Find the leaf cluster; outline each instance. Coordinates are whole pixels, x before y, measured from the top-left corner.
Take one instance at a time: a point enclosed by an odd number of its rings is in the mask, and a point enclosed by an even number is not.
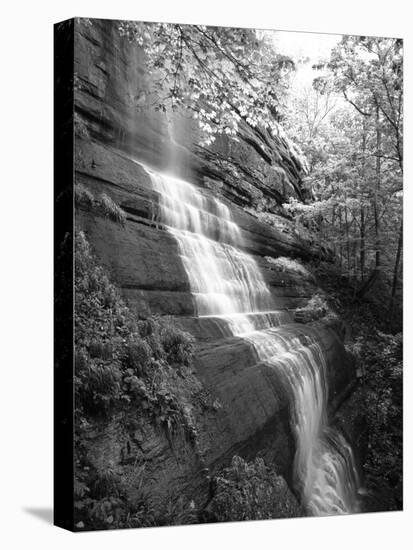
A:
[[[210,504],[211,513],[216,521],[237,521],[293,517],[300,515],[300,509],[294,497],[290,492],[284,479],[276,474],[274,470],[267,467],[260,457],[251,462],[247,462],[239,456],[234,456],[230,466],[215,478],[215,485],[214,496]]]

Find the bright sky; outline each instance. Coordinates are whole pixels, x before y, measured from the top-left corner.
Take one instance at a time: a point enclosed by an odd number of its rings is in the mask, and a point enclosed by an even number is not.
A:
[[[330,51],[341,39],[342,35],[334,34],[324,34],[301,32],[279,31],[269,31],[273,38],[275,46],[278,52],[289,56],[296,60],[303,57],[309,57],[312,63],[321,58],[329,58]]]
[[[277,53],[289,56],[295,63],[295,70],[290,76],[289,94],[293,97],[296,95],[301,96],[305,90],[312,90],[312,84],[315,77],[320,76],[320,72],[311,67],[319,61],[329,61],[331,51],[339,42],[343,35],[339,34],[311,33],[306,32],[282,31],[265,31],[273,42]],[[334,99],[336,107],[341,105],[343,101],[341,96]],[[306,61],[301,63],[297,63],[299,60]]]
[[[267,31],[274,43],[275,48],[278,53],[287,55],[297,62],[299,59],[308,58],[309,62],[301,64],[296,64],[296,72],[292,75],[291,86],[291,91],[303,87],[311,87],[313,79],[318,75],[312,68],[313,64],[322,60],[329,61],[331,49],[341,40],[342,35],[338,34],[331,34],[285,31]]]

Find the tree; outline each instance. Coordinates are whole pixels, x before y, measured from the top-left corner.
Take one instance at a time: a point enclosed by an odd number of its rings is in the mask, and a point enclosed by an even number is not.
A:
[[[345,99],[364,117],[375,118],[376,136],[376,190],[374,207],[375,212],[376,250],[376,269],[381,268],[381,245],[380,206],[377,198],[380,193],[383,160],[392,161],[397,164],[400,175],[395,192],[401,191],[403,168],[403,43],[401,39],[345,36],[332,54],[330,66],[334,73],[336,87],[341,90]],[[398,243],[394,261],[392,288],[389,310],[392,314],[395,295],[397,287],[402,244],[403,223],[400,219],[398,234]]]
[[[383,118],[382,126],[387,130],[390,140],[388,154],[384,151],[377,151],[378,157],[397,161],[401,170],[403,170],[403,44],[402,39],[368,37],[344,36],[338,46],[333,50],[329,66],[335,77],[335,86],[342,92],[345,99],[362,115],[368,117],[376,116],[377,123]]]
[[[402,206],[403,142],[402,106],[403,102],[401,42],[397,40],[356,37],[344,37],[333,51],[329,62],[324,61],[313,66],[314,74],[313,85],[296,90],[292,97],[287,129],[301,146],[308,159],[309,172],[304,182],[311,190],[306,205],[292,200],[287,207],[294,215],[298,223],[317,231],[321,240],[335,248],[340,267],[353,282],[356,294],[361,297],[380,279],[385,281],[386,288],[378,295],[386,299],[392,313],[399,283],[400,267],[402,260]]]
[[[253,127],[261,126],[279,135],[281,130],[278,124],[280,107],[287,84],[288,75],[295,67],[288,57],[276,53],[267,35],[254,30],[160,23],[122,22],[119,26],[120,33],[141,46],[144,50],[148,72],[152,75],[152,104],[155,109],[164,111],[182,109],[190,109],[206,136],[205,143],[209,144],[220,134],[236,136],[239,123],[242,119]]]

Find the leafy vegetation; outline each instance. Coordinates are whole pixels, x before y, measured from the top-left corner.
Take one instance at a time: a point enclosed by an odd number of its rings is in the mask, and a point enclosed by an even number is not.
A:
[[[295,260],[288,257],[280,257],[275,258],[271,257],[266,257],[266,260],[270,263],[272,267],[280,271],[285,272],[290,272],[295,273],[299,275],[305,279],[313,279],[313,276],[310,271],[299,262]]]
[[[294,321],[299,322],[305,323],[323,318],[327,316],[335,315],[325,295],[320,292],[316,292],[308,301],[304,306],[296,309],[294,315]]]
[[[400,509],[402,502],[402,477],[403,473],[402,446],[402,337],[401,333],[394,335],[384,333],[378,330],[369,330],[368,334],[361,332],[355,339],[353,349],[365,371],[363,394],[363,409],[365,421],[365,437],[367,437],[367,450],[364,462],[365,484],[371,498],[370,509],[387,510],[395,510]]]
[[[214,496],[210,504],[210,511],[215,521],[236,521],[294,517],[299,516],[301,511],[294,497],[289,490],[285,480],[265,465],[260,457],[251,462],[247,462],[238,456],[234,456],[230,467],[226,468],[215,480],[215,487]]]
[[[363,471],[364,477],[363,483],[367,491],[365,502],[365,510],[401,510],[402,500],[403,467],[402,463],[403,449],[402,440],[403,430],[402,375],[402,332],[390,333],[391,325],[379,302],[360,297],[354,292],[354,287],[340,272],[336,265],[320,264],[316,268],[318,282],[328,294],[329,302],[340,314],[347,327],[347,349],[355,355],[361,378],[353,402],[354,420],[359,427],[358,439],[361,443]]]
[[[74,197],[75,205],[90,210],[93,206],[95,199],[92,193],[83,184],[77,183],[74,188]]]
[[[374,287],[395,326],[400,325],[403,221],[402,217],[403,135],[403,56],[402,41],[398,39],[344,36],[331,53],[331,58],[315,65],[312,84],[293,90],[290,97],[290,116],[284,120],[288,130],[301,145],[308,160],[309,171],[304,183],[310,191],[310,198],[304,203],[292,199],[285,206],[300,226],[306,226],[318,235],[319,240],[333,247],[340,271],[356,286],[359,294],[365,294]],[[383,282],[379,292],[375,286],[379,281]]]
[[[77,183],[74,188],[74,198],[76,206],[89,210],[93,209],[98,214],[124,226],[126,219],[125,212],[105,193],[101,193],[99,197],[95,198],[91,191],[82,184],[81,183]]]
[[[159,524],[163,519],[150,512],[150,506],[145,495],[133,503],[129,500],[126,481],[108,465],[106,469],[98,470],[88,457],[88,440],[90,431],[106,425],[121,410],[126,419],[131,410],[135,416],[144,415],[171,438],[181,435],[194,444],[197,436],[196,426],[185,405],[179,397],[179,382],[186,374],[191,362],[193,347],[192,337],[173,326],[169,319],[154,318],[138,319],[124,303],[115,287],[110,281],[103,268],[96,264],[87,241],[83,232],[77,232],[75,243],[75,414],[76,450],[75,507],[78,527],[99,528]]]
[[[139,44],[145,52],[147,69],[154,77],[150,97],[141,97],[142,106],[152,105],[156,110],[166,111],[181,108],[191,111],[205,135],[204,144],[211,144],[219,134],[236,136],[241,119],[253,127],[258,125],[279,135],[282,130],[277,121],[277,115],[288,80],[288,76],[294,67],[291,59],[276,52],[270,39],[264,34],[254,30],[161,23],[146,23],[129,21],[120,23],[119,28],[122,35]]]
[[[106,194],[102,193],[99,199],[98,206],[101,210],[103,215],[116,222],[122,225],[124,225],[126,218],[124,211]]]

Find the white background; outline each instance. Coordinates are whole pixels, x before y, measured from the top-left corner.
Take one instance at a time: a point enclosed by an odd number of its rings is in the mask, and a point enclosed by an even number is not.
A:
[[[411,476],[408,467],[412,460],[410,431],[412,422],[405,420],[405,512],[318,519],[284,520],[235,524],[73,534],[51,526],[52,488],[52,128],[52,23],[74,16],[168,21],[325,32],[401,36],[406,39],[406,127],[411,130],[411,38],[412,26],[408,0],[348,0],[264,1],[254,0],[243,5],[235,0],[181,0],[113,1],[72,0],[68,2],[20,2],[10,0],[1,4],[1,107],[0,128],[2,160],[0,166],[1,305],[0,458],[0,545],[4,548],[30,548],[55,549],[123,546],[157,548],[285,548],[350,549],[411,548],[412,531]],[[413,236],[406,200],[405,281],[412,277],[409,239]],[[406,318],[405,396],[412,390],[409,373],[411,324]],[[407,197],[412,172],[409,154],[412,142],[406,130],[406,164],[405,185]],[[405,316],[412,292],[406,284],[405,299]],[[405,399],[405,417],[409,418],[412,408]]]

